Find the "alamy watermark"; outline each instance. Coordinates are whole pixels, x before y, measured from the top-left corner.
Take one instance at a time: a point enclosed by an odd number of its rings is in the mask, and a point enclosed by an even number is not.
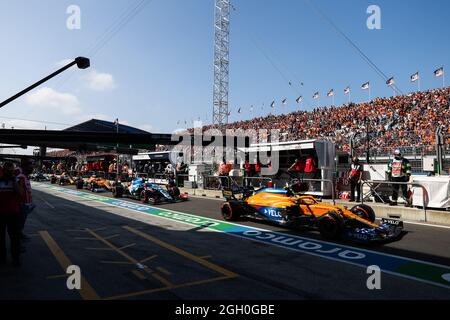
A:
[[[67,17],[66,24],[67,29],[72,30],[77,30],[81,29],[81,10],[79,6],[77,5],[71,5],[67,7],[66,12],[69,16]]]
[[[381,288],[381,270],[379,266],[375,265],[371,265],[367,267],[366,273],[370,275],[366,281],[366,285],[369,290],[380,290]]]
[[[66,285],[69,290],[81,290],[81,270],[79,266],[75,265],[70,265],[67,269],[65,273],[69,275],[66,282]]]
[[[381,10],[379,6],[377,5],[369,5],[366,11],[369,16],[366,21],[367,28],[370,30],[380,30],[381,28]]]
[[[179,162],[181,156],[184,163],[220,163],[224,162],[239,165],[247,160],[251,163],[261,163],[261,176],[275,175],[279,169],[279,153],[276,149],[267,147],[248,147],[254,144],[260,144],[269,143],[276,146],[279,142],[280,134],[280,129],[249,129],[245,130],[241,129],[227,129],[223,132],[214,128],[203,131],[202,122],[195,122],[193,132],[176,133],[172,134],[172,141],[180,141],[174,147],[171,153],[171,160],[175,163]]]

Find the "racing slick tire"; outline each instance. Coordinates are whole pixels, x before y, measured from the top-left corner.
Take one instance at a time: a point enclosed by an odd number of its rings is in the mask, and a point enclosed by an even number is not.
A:
[[[56,184],[57,180],[57,178],[53,176],[52,176],[50,180],[51,185],[52,184]]]
[[[355,214],[364,219],[369,221],[373,223],[373,221],[374,223],[376,218],[374,210],[369,206],[364,204],[358,204],[351,208],[350,211]]]
[[[242,210],[242,205],[239,203],[234,201],[230,201],[222,204],[221,209],[221,213],[224,220],[229,221],[234,221],[238,220],[241,216]]]
[[[94,192],[98,189],[98,185],[94,183],[91,183],[90,188],[91,191]]]
[[[149,201],[148,192],[147,194],[146,190],[142,190],[139,195],[140,201],[143,203],[148,203]]]
[[[123,195],[123,188],[119,186],[114,186],[112,189],[112,194],[114,198],[121,198]]]
[[[329,212],[320,218],[318,228],[319,226],[319,231],[322,237],[328,240],[333,240],[338,239],[341,233],[342,229],[342,219],[335,211],[331,211]]]
[[[156,205],[160,203],[160,201],[159,197],[151,197],[150,196],[149,201],[152,205]]]
[[[83,189],[84,182],[82,181],[84,180],[78,180],[76,183],[76,189]]]

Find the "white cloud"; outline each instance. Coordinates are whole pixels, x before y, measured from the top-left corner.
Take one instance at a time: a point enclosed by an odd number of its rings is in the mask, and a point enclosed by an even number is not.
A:
[[[25,120],[19,119],[0,119],[0,128],[4,128],[9,129],[13,128],[18,129],[41,129],[41,130],[45,129],[45,124],[32,121]]]
[[[84,78],[87,80],[87,84],[90,89],[97,91],[106,91],[114,89],[116,85],[114,78],[111,74],[107,73],[102,73],[95,70],[93,70]]]
[[[49,110],[62,113],[68,115],[72,115],[81,113],[80,104],[78,99],[75,95],[68,93],[64,93],[60,92],[48,87],[44,87],[39,89],[34,92],[27,95],[25,100],[27,104],[34,107],[38,107]]]

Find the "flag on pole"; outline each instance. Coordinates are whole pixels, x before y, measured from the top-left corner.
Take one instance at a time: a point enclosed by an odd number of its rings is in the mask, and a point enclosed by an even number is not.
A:
[[[286,103],[287,99],[285,97],[282,101],[282,104],[285,105],[286,105]]]
[[[367,82],[363,84],[362,84],[361,88],[362,90],[366,90],[370,88],[370,84],[371,83]]]
[[[417,73],[412,74],[410,78],[411,80],[411,82],[415,82],[415,81],[419,80],[419,72],[415,72]]]
[[[303,99],[302,96],[300,96],[296,99],[296,103],[300,103]]]
[[[344,90],[344,94],[349,94],[350,92],[350,86],[346,87]]]
[[[270,104],[271,108],[273,108],[275,107],[275,101],[272,101],[271,106]]]
[[[388,86],[393,86],[395,84],[394,77],[392,77],[390,78],[386,81],[386,83]]]
[[[327,94],[328,97],[330,97],[334,96],[334,90],[332,89],[330,90],[329,91]]]
[[[318,99],[319,97],[319,92],[315,92],[317,93],[314,93],[313,98],[314,99]]]
[[[434,72],[435,77],[440,77],[444,75],[444,68],[443,67],[436,69]]]

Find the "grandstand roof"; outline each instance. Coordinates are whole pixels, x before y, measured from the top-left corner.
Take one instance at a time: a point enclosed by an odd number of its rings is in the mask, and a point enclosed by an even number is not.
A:
[[[96,119],[92,119],[76,125],[65,129],[62,131],[92,132],[117,132],[117,128],[115,123],[113,122]],[[119,133],[144,133],[148,134],[148,132],[140,129],[125,125],[119,123]]]

